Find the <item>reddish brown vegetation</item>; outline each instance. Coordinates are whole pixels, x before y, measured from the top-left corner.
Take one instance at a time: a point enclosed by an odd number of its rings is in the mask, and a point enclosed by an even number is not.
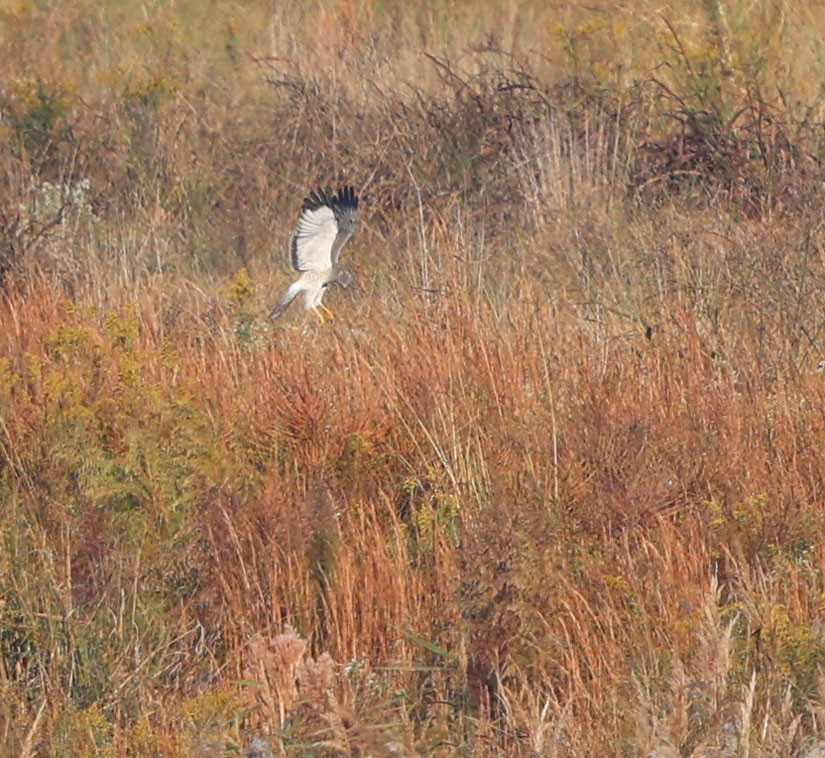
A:
[[[820,102],[800,84],[801,107],[775,95],[768,67],[756,70],[721,3],[706,3],[703,48],[675,28],[627,11],[618,21],[597,13],[556,26],[530,6],[535,38],[564,40],[565,60],[502,52],[501,41],[412,59],[414,28],[441,29],[422,9],[328,2],[327,45],[282,57],[258,54],[262,39],[212,18],[203,35],[221,35],[210,80],[192,55],[198,30],[134,30],[122,65],[147,64],[113,86],[95,68],[84,82],[17,79],[3,96],[0,348],[0,730],[5,752],[28,755],[222,755],[263,747],[288,754],[707,755],[721,745],[732,755],[806,755],[822,731],[825,381],[822,374],[825,255],[819,164]],[[365,215],[347,251],[358,285],[328,298],[339,318],[323,326],[296,313],[273,329],[263,318],[285,278],[278,268],[301,196],[312,182],[345,179],[362,188]],[[65,46],[85,29],[99,45],[114,38],[101,16],[84,28],[69,11],[20,9],[6,16],[23,56],[34,42],[24,32],[37,20]],[[625,82],[602,48],[627,20],[663,36],[665,44],[639,38],[639,50],[667,70]],[[468,29],[503,22],[465,5],[460,20]],[[273,45],[301,40],[296,9],[292,37],[271,27]]]

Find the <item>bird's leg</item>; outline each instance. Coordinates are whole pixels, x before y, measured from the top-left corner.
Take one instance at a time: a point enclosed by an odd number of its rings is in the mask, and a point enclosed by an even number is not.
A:
[[[322,303],[318,303],[320,304],[317,307],[320,311],[321,309],[329,320],[335,319],[335,314]]]
[[[312,311],[322,324],[327,320],[321,311],[319,306],[317,306],[312,308]]]

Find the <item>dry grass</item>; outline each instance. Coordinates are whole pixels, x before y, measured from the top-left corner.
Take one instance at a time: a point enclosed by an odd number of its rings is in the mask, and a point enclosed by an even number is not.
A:
[[[326,1],[304,6],[219,3],[130,8],[89,4],[10,4],[0,21],[9,50],[1,70],[0,335],[0,752],[21,755],[650,755],[810,755],[823,735],[825,419],[822,188],[821,11],[816,3],[625,4],[420,4]],[[283,255],[300,198],[311,185],[348,180],[363,191],[363,223],[347,251],[358,282],[329,299],[339,318],[322,326],[296,312],[273,328],[262,318],[285,280]]]

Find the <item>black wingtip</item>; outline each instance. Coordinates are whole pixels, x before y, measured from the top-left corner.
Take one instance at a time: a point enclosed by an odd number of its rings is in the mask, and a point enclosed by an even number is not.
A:
[[[301,211],[309,210],[313,211],[323,206],[330,206],[332,200],[331,199],[328,192],[322,188],[316,188],[318,189],[311,190],[308,195],[303,201]]]
[[[310,191],[308,195],[303,201],[301,211],[309,210],[313,211],[324,206],[332,208],[350,208],[357,209],[359,204],[359,200],[353,185],[344,185],[334,194],[324,188],[318,188]]]
[[[344,185],[339,190],[333,201],[340,207],[351,208],[358,208],[359,200],[354,188],[352,185]]]

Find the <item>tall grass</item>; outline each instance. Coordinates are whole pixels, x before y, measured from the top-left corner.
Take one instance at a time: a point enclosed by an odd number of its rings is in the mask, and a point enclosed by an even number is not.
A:
[[[13,4],[3,11],[0,237],[0,737],[3,753],[25,755],[424,754],[593,755],[812,755],[823,733],[823,383],[822,64],[816,3],[613,4],[328,2],[178,5]],[[348,181],[364,198],[360,230],[347,249],[356,286],[329,294],[338,319],[322,325],[296,311],[273,327],[263,317],[287,278],[285,252],[301,198],[311,186]]]

